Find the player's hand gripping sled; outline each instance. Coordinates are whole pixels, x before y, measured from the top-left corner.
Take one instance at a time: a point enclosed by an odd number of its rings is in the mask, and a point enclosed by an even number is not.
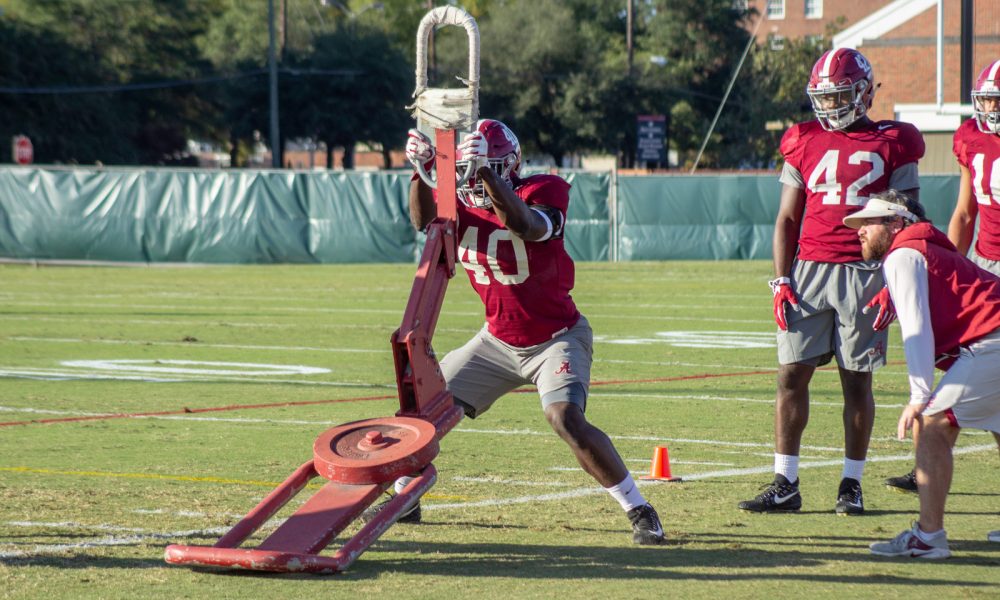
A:
[[[437,190],[438,216],[427,228],[427,239],[400,328],[391,337],[400,407],[395,417],[356,421],[327,430],[314,442],[313,455],[212,546],[170,545],[165,550],[166,562],[191,566],[233,568],[278,572],[336,573],[346,569],[417,500],[436,482],[436,471],[431,462],[439,451],[438,441],[461,420],[462,414],[448,391],[430,342],[450,278],[455,274],[456,188],[461,183],[456,175],[456,129],[472,130],[478,117],[479,35],[475,20],[459,8],[439,6],[424,17],[417,33],[417,83],[414,110],[420,129],[436,131],[436,181],[420,166],[420,176]],[[427,89],[427,46],[435,25],[462,25],[468,32],[470,56],[466,89]],[[240,548],[241,544],[316,477],[322,477],[329,481],[255,548]],[[398,477],[416,474],[414,480],[332,555],[319,554],[390,487]]]

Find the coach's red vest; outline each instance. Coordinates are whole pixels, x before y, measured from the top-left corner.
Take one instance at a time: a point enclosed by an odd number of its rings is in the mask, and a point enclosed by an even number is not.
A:
[[[918,251],[926,258],[928,270],[929,304],[938,368],[947,369],[954,362],[954,358],[941,360],[944,355],[956,355],[959,347],[968,345],[1000,328],[1000,278],[980,268],[970,260],[960,254],[946,236],[928,222],[910,225],[897,235],[887,254],[899,248],[910,248]]]

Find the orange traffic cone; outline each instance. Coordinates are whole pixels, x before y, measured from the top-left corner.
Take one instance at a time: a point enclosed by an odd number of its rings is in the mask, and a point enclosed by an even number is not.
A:
[[[652,480],[672,482],[678,482],[682,480],[680,477],[673,477],[671,474],[668,450],[666,446],[657,446],[654,450],[651,466],[650,476],[641,476],[640,479],[645,480]]]

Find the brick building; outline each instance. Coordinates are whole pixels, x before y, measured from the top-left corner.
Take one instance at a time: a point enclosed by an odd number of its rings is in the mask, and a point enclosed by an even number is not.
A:
[[[954,173],[959,170],[951,152],[951,136],[963,119],[971,115],[971,105],[961,105],[961,0],[943,0],[941,14],[941,63],[939,88],[938,47],[939,0],[751,0],[747,3],[758,10],[764,20],[758,30],[758,41],[779,47],[783,39],[824,35],[829,23],[839,30],[830,41],[834,47],[850,47],[860,50],[872,63],[876,80],[880,84],[871,113],[873,119],[897,119],[913,123],[923,132],[928,151],[920,166],[921,173]],[[1000,0],[974,0],[973,5],[973,29],[972,82],[985,65],[1000,57]]]

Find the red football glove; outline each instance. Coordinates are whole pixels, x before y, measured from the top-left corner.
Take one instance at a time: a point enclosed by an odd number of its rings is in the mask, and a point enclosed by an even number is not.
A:
[[[887,328],[896,318],[896,313],[894,305],[887,287],[883,287],[876,295],[863,309],[862,314],[868,314],[875,306],[879,307],[873,327],[874,331],[880,331]]]
[[[780,277],[769,282],[773,295],[773,302],[775,322],[781,330],[787,331],[786,304],[795,311],[800,311],[799,306],[789,278],[785,277]]]

